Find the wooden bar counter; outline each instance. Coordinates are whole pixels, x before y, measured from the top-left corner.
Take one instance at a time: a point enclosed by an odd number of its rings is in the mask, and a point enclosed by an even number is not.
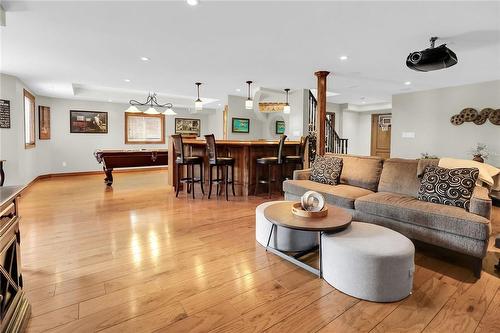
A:
[[[264,157],[277,156],[279,141],[254,140],[250,141],[226,140],[217,140],[217,152],[219,156],[229,156],[235,158],[235,162],[234,177],[236,194],[240,196],[253,195],[255,189],[256,163],[257,158]],[[208,163],[205,140],[191,139],[184,139],[185,149],[186,156],[203,156],[205,164],[204,173],[204,183],[208,185]],[[177,166],[175,162],[175,151],[173,145],[173,141],[170,137],[169,144],[168,165],[169,169],[168,178],[168,184],[175,188],[177,172]],[[298,141],[285,141],[284,155],[298,155],[300,142]],[[266,193],[265,185],[261,185],[258,193]],[[286,171],[288,176],[292,174],[293,166],[289,166]],[[274,191],[281,189],[281,183],[276,182]],[[267,170],[262,170],[260,175],[267,176]],[[204,189],[208,191],[208,186]]]

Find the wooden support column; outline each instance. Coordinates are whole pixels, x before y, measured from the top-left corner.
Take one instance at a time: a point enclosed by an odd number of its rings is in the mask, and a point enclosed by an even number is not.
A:
[[[331,73],[327,71],[319,71],[314,73],[317,77],[317,102],[316,125],[316,152],[319,156],[325,155],[326,127],[326,103],[327,81],[327,76]]]

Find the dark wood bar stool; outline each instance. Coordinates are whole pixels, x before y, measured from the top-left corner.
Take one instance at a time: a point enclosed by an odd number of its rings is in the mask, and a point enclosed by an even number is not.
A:
[[[278,181],[274,178],[273,180],[273,173],[277,168],[280,173],[280,180],[282,177],[282,172],[281,168],[284,162],[283,149],[284,151],[284,144],[287,137],[286,135],[281,135],[278,150],[277,156],[257,158],[256,163],[256,180],[254,196],[258,194],[258,184],[268,184],[268,193],[269,199],[271,196],[272,188],[272,184]],[[259,179],[259,165],[267,166],[268,175],[267,179]]]
[[[284,158],[284,166],[286,170],[286,165],[294,165],[294,170],[297,170],[297,166],[299,170],[304,169],[304,158],[308,143],[308,136],[302,136],[300,142],[299,151],[299,155],[286,155]],[[291,178],[288,175],[284,178],[289,179],[293,178],[293,174]]]
[[[219,157],[217,153],[217,149],[215,137],[213,134],[205,135],[205,136],[209,166],[209,191],[208,198],[210,199],[212,188],[213,183],[217,183],[217,195],[220,195],[220,190],[222,190],[222,185],[226,186],[225,187],[225,197],[228,201],[228,184],[231,184],[233,196],[235,196],[234,181],[234,169],[235,159],[232,157]],[[213,179],[213,167],[216,167],[216,179]],[[231,170],[231,178],[229,181],[229,167]],[[219,173],[221,167],[223,171],[221,176]]]
[[[192,196],[194,200],[195,196],[194,189],[194,184],[200,182],[201,190],[204,196],[203,179],[203,156],[185,156],[183,140],[181,135],[172,135],[173,142],[176,156],[175,157],[175,162],[177,166],[176,196],[177,198],[179,191],[181,182],[187,184],[187,193],[190,193],[192,190]],[[200,169],[200,178],[195,177],[194,172],[194,165],[198,165]],[[182,177],[182,168],[185,164],[186,168],[186,177]]]

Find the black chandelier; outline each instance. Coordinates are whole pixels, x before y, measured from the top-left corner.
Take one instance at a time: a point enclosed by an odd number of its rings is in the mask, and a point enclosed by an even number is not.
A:
[[[142,103],[138,101],[133,99],[129,101],[130,107],[125,112],[138,113],[142,112],[136,106],[149,106],[149,108],[143,113],[148,114],[161,114],[154,107],[161,108],[167,108],[162,114],[169,115],[177,115],[172,109],[174,104],[171,103],[159,104],[157,98],[157,93],[149,93],[146,102]]]

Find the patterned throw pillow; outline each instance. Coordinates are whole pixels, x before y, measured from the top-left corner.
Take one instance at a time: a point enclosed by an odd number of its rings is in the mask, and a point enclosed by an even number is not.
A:
[[[459,207],[469,210],[470,201],[479,173],[478,168],[463,168],[449,169],[436,166],[427,166],[422,178],[418,194],[418,199],[423,201]]]
[[[321,183],[333,185],[337,185],[342,169],[343,162],[341,158],[330,156],[316,156],[315,160],[312,166],[310,180]]]

